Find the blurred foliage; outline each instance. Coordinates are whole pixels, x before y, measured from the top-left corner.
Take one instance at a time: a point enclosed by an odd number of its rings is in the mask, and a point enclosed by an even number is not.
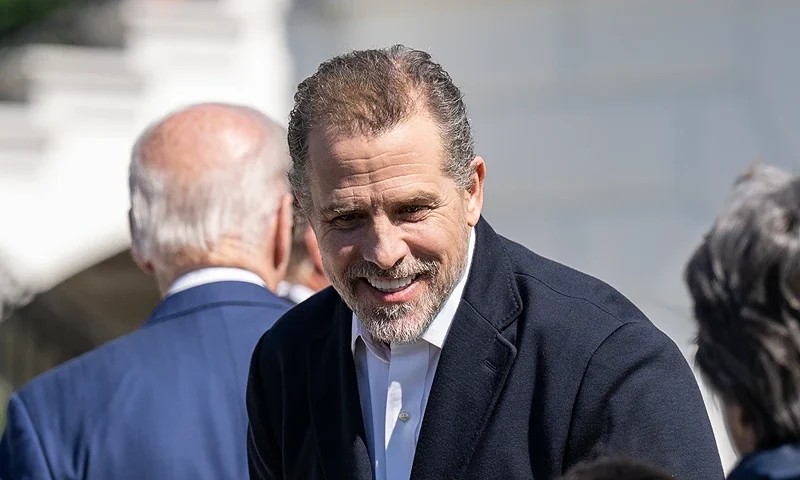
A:
[[[0,42],[4,36],[12,33],[43,20],[50,14],[63,7],[73,4],[79,3],[80,0],[0,0]]]

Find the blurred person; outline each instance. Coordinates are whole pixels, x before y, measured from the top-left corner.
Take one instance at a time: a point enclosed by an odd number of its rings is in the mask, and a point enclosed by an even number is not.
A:
[[[653,466],[647,463],[627,458],[609,457],[604,457],[599,459],[582,463],[572,468],[561,480],[673,480],[674,476],[661,469]]]
[[[293,227],[293,233],[292,246],[289,264],[285,280],[281,281],[277,291],[278,295],[290,301],[295,304],[300,303],[315,293],[330,285],[325,273],[316,237],[306,218],[302,215],[296,215]]]
[[[743,457],[729,477],[733,480],[777,480],[800,479],[800,178],[774,168],[757,166],[738,179],[728,203],[688,262],[685,271],[685,280],[694,304],[694,316],[698,325],[696,363],[702,374],[721,402],[725,420],[736,449]]]
[[[357,51],[328,60],[298,86],[288,132],[293,192],[316,234],[325,271],[332,285],[291,310],[260,340],[253,357],[247,395],[250,429],[248,451],[252,479],[323,478],[329,479],[556,479],[577,462],[609,454],[642,458],[687,478],[721,479],[723,475],[715,441],[695,377],[676,345],[622,295],[601,281],[544,258],[497,234],[481,215],[486,164],[475,152],[465,104],[449,75],[424,52],[399,46],[383,49]]]
[[[0,446],[0,476],[5,480],[34,479],[156,480],[161,479],[247,479],[245,388],[249,360],[256,341],[290,305],[273,293],[286,271],[291,241],[291,198],[285,178],[288,164],[282,128],[255,110],[237,105],[201,104],[175,112],[145,131],[134,146],[130,168],[130,223],[133,255],[140,268],[153,276],[164,298],[140,329],[73,360],[33,380],[10,398],[6,428]]]

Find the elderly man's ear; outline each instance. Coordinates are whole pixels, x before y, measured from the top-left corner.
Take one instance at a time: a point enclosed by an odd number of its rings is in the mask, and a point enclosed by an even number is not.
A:
[[[276,225],[273,252],[273,267],[278,274],[280,279],[284,278],[288,265],[291,252],[292,238],[293,212],[293,195],[287,194],[281,197],[280,203],[275,218]]]
[[[154,273],[153,263],[143,258],[140,251],[138,250],[137,243],[134,239],[136,234],[133,221],[132,210],[129,208],[128,214],[129,226],[129,230],[131,238],[131,250],[133,259],[137,266],[146,274],[152,276]]]

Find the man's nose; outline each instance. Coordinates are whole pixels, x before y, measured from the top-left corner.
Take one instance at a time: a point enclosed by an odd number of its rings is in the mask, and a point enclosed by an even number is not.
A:
[[[405,241],[402,230],[387,220],[383,219],[377,219],[372,222],[372,226],[366,234],[365,243],[363,254],[364,259],[372,263],[385,270],[390,269],[404,258],[409,252],[408,247]]]

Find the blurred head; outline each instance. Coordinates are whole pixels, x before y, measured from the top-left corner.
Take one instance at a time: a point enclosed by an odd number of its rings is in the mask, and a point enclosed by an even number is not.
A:
[[[133,147],[129,178],[131,204],[130,224],[134,257],[144,271],[154,274],[163,294],[178,276],[201,267],[220,266],[248,269],[260,276],[273,291],[286,272],[291,241],[292,208],[285,177],[289,163],[284,144],[285,133],[280,126],[256,110],[238,105],[201,104],[173,113],[147,129]]]
[[[800,179],[772,168],[756,167],[738,180],[729,202],[689,261],[685,271],[685,280],[694,303],[694,315],[698,324],[696,363],[706,380],[722,401],[727,424],[735,445],[742,454],[800,440]]]
[[[635,460],[622,458],[604,458],[580,464],[571,469],[561,480],[673,480],[673,476],[665,471],[643,462]]]
[[[313,230],[309,225],[306,217],[299,211],[294,220],[291,254],[285,281],[294,284],[300,284],[316,292],[328,286],[329,282],[325,274],[316,236]]]
[[[317,72],[299,85],[289,123],[289,148],[292,159],[290,182],[301,207],[307,215],[316,234],[325,270],[330,282],[376,340],[391,343],[413,343],[426,330],[464,272],[471,228],[479,221],[483,201],[484,161],[474,154],[473,139],[462,96],[447,73],[424,52],[397,46],[385,49],[356,51],[322,63]]]

